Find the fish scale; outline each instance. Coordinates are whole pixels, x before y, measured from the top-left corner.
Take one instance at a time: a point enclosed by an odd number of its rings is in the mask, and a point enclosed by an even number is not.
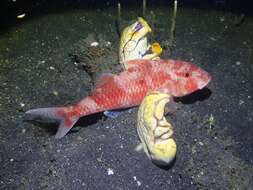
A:
[[[55,138],[60,138],[66,135],[68,132],[74,125],[80,117],[108,110],[126,108],[136,106],[138,106],[149,91],[162,91],[176,97],[187,95],[206,86],[211,79],[210,75],[205,71],[193,64],[187,62],[176,60],[159,60],[153,61],[141,59],[137,60],[128,61],[129,69],[122,72],[117,75],[106,75],[100,78],[94,89],[89,95],[76,104],[64,107],[40,108],[30,110],[25,113],[34,116],[34,117],[39,116],[60,120],[60,124]]]

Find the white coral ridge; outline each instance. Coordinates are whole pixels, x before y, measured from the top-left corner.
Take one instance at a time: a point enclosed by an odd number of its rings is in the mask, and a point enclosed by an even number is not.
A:
[[[95,41],[91,43],[90,46],[95,47],[99,45],[99,43]]]

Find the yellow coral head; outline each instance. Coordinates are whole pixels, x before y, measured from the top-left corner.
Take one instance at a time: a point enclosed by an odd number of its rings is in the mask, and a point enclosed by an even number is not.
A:
[[[151,46],[151,48],[152,52],[158,55],[160,55],[161,54],[163,50],[159,43],[158,42],[154,42]]]

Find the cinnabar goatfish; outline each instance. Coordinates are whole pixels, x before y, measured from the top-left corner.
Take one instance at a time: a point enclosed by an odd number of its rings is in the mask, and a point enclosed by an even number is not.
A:
[[[81,117],[103,111],[126,108],[140,105],[143,99],[149,91],[158,91],[170,94],[175,97],[180,97],[189,94],[205,87],[211,79],[211,77],[207,72],[195,65],[187,62],[176,60],[158,60],[154,61],[141,59],[139,60],[132,60],[127,63],[132,66],[128,69],[116,75],[106,75],[100,78],[93,91],[86,97],[76,104],[64,107],[40,108],[27,111],[26,114],[32,115],[35,119],[37,116],[55,119],[60,122],[55,138],[61,138],[67,134],[77,121]]]

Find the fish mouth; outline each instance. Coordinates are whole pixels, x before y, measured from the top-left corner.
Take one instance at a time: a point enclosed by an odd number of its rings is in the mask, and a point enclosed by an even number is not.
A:
[[[207,86],[211,81],[212,79],[211,75],[207,72],[206,71],[202,71],[203,75],[201,76],[203,76],[203,80],[202,81],[199,85],[199,88],[200,90]]]

